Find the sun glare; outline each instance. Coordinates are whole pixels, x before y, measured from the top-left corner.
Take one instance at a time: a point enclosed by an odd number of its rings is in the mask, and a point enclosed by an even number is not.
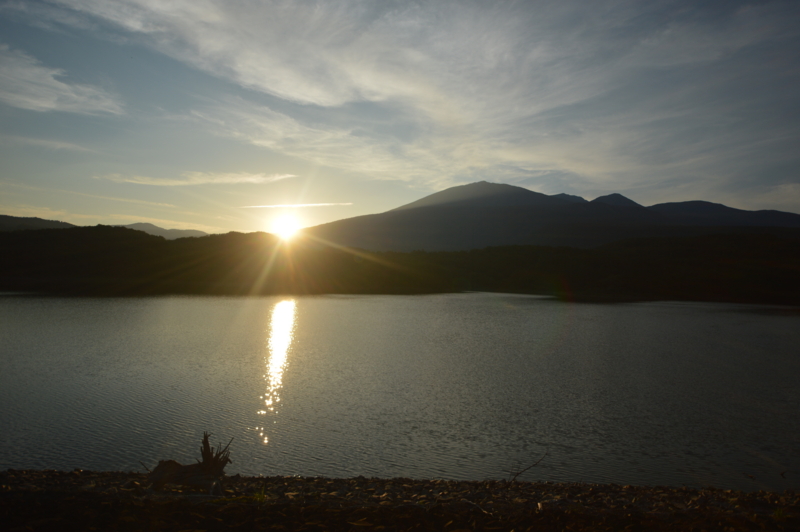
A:
[[[299,230],[301,228],[299,220],[293,216],[286,215],[273,220],[271,227],[271,231],[282,239],[287,240],[291,239]]]

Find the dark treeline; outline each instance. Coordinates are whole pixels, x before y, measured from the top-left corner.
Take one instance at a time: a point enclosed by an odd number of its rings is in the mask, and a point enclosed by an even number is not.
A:
[[[591,249],[533,246],[509,246],[457,252],[374,253],[328,246],[304,237],[288,245],[265,233],[213,235],[205,237],[168,240],[130,229],[101,226],[0,233],[0,290],[88,296],[132,296],[170,294],[238,295],[259,294],[410,294],[472,290],[541,294],[579,301],[683,300],[791,304],[800,304],[800,231],[788,229],[782,234],[746,233],[630,240]]]

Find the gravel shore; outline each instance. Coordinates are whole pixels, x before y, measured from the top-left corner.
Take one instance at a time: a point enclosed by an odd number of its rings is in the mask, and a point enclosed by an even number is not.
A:
[[[168,485],[158,492],[149,488],[145,474],[120,472],[8,470],[0,473],[0,529],[18,531],[78,530],[125,531],[152,530],[310,530],[442,530],[451,532],[469,530],[579,530],[694,530],[698,531],[800,530],[800,493],[740,492],[730,490],[540,482],[468,481],[357,478],[341,479],[310,477],[225,477],[221,490],[212,495],[203,491]]]

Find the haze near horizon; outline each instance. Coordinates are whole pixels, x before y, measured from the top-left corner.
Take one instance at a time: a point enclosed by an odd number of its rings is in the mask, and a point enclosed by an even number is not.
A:
[[[78,225],[148,223],[167,228],[222,232],[272,231],[280,219],[307,226],[393,209],[447,188],[483,180],[514,185],[550,195],[564,192],[590,199],[617,192],[643,205],[700,199],[747,210],[774,209],[800,213],[799,101],[800,5],[791,1],[743,2],[638,1],[486,3],[241,2],[34,0],[0,2],[0,214],[60,220]]]

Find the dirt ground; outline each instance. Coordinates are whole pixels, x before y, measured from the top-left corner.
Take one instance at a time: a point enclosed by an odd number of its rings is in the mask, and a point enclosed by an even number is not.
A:
[[[227,477],[216,493],[170,485],[159,491],[151,489],[144,474],[119,472],[6,470],[0,473],[0,529],[12,531],[84,530],[119,531],[324,530],[386,531],[431,530],[452,532],[470,530],[561,531],[638,530],[647,531],[680,530],[707,531],[800,530],[800,495],[796,492],[740,492],[728,490],[586,484],[491,481],[464,481],[357,478],[344,479],[297,477]]]

